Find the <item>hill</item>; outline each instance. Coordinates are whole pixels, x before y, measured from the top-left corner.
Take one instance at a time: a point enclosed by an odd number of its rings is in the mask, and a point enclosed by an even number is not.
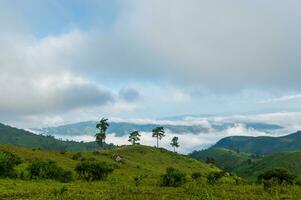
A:
[[[301,131],[285,136],[279,137],[269,137],[265,136],[257,137],[235,136],[227,137],[222,139],[216,143],[213,147],[220,148],[224,148],[231,149],[237,151],[261,155],[268,155],[279,152],[297,150],[301,149]]]
[[[98,148],[98,145],[94,142],[85,143],[70,141],[63,141],[56,139],[52,136],[49,136],[37,135],[31,132],[5,125],[0,123],[0,144],[9,144],[18,146],[34,148],[53,149],[64,151],[64,150],[73,151],[92,151]]]
[[[9,145],[0,145],[0,152],[9,152],[21,157],[23,162],[16,169],[20,176],[25,173],[28,166],[31,161],[41,159],[49,159],[57,163],[58,166],[66,170],[70,170],[75,175],[74,167],[83,159],[93,158],[114,166],[114,172],[109,175],[107,179],[101,181],[87,182],[75,176],[76,179],[68,183],[62,183],[54,180],[36,179],[31,180],[26,178],[8,179],[4,179],[0,178],[0,199],[29,199],[50,200],[60,199],[64,200],[71,199],[84,199],[95,200],[99,199],[108,200],[122,200],[126,199],[133,200],[151,200],[172,199],[176,200],[223,199],[235,200],[238,199],[251,200],[256,199],[261,200],[272,199],[276,199],[280,196],[284,199],[298,199],[301,194],[300,186],[295,185],[283,187],[275,187],[276,195],[264,191],[263,185],[255,184],[250,184],[240,181],[238,177],[232,176],[227,173],[216,183],[208,183],[206,178],[208,174],[219,172],[220,170],[216,167],[170,151],[140,145],[116,147],[95,152],[82,152],[78,159],[73,159],[78,153],[33,149],[16,147]],[[160,183],[162,176],[168,167],[173,167],[183,172],[186,177],[187,183],[179,187],[161,187]],[[191,175],[196,172],[201,175],[201,179],[192,179]],[[115,159],[117,155],[122,157],[123,163],[117,163]],[[133,178],[138,176],[142,178],[137,186]]]
[[[286,152],[276,153],[272,155],[264,157],[255,161],[254,160],[250,162],[245,162],[240,165],[235,167],[234,172],[239,175],[243,177],[247,178],[251,180],[256,180],[258,176],[266,171],[270,170],[274,168],[285,168],[287,169],[294,174],[298,176],[298,179],[301,179],[301,151],[288,151],[290,152]]]
[[[241,165],[246,162],[249,162],[249,160],[253,160],[258,159],[256,156],[249,154],[241,152],[237,152],[229,149],[221,148],[213,148],[215,147],[204,150],[192,152],[189,156],[195,159],[204,161],[205,162],[209,161],[209,159],[216,165],[222,169],[230,172],[234,170],[237,166]]]
[[[180,170],[189,176],[194,172],[200,172],[205,175],[211,172],[220,170],[215,167],[190,158],[186,156],[173,153],[163,149],[158,149],[140,145],[135,146],[129,146],[117,147],[112,149],[102,150],[98,153],[86,152],[81,153],[81,158],[93,158],[100,161],[104,161],[109,164],[116,165],[115,169],[106,181],[100,181],[89,183],[80,180],[65,184],[59,182],[47,180],[28,181],[18,180],[10,180],[0,179],[0,199],[58,199],[52,192],[56,189],[64,186],[68,187],[68,196],[64,199],[130,199],[131,195],[136,199],[134,181],[134,176],[143,176],[142,185],[145,187],[143,192],[146,197],[142,196],[138,199],[155,199],[163,193],[167,196],[182,197],[178,190],[166,189],[157,187],[161,176],[165,171],[167,167],[173,167]],[[7,145],[0,145],[0,151],[10,152],[22,158],[23,162],[17,169],[19,172],[26,169],[30,160],[44,159],[46,158],[56,162],[58,165],[66,170],[70,170],[75,174],[74,168],[79,161],[71,158],[76,153],[67,152],[63,154],[57,151],[41,150],[35,150]],[[122,164],[117,164],[115,158],[117,155],[123,158]],[[12,183],[15,186],[11,187]],[[172,191],[178,191],[175,193]]]

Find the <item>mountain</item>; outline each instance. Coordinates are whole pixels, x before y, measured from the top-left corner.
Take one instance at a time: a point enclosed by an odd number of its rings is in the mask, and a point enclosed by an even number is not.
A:
[[[259,157],[249,154],[241,152],[237,152],[229,149],[221,148],[217,148],[213,147],[205,150],[197,151],[192,152],[189,156],[195,159],[200,160],[206,162],[209,160],[219,167],[220,168],[230,172],[234,171],[234,169],[243,164],[250,161],[251,160],[257,160]]]
[[[220,131],[233,127],[237,125],[237,123],[229,123],[231,122],[224,123],[220,123],[210,122],[211,128],[200,125],[177,125],[175,123],[180,123],[176,121],[172,121],[168,123],[163,122],[159,123],[147,123],[143,124],[123,122],[110,122],[110,125],[108,129],[108,133],[114,133],[118,136],[122,136],[127,135],[130,131],[138,130],[144,132],[151,132],[152,129],[158,126],[163,126],[167,129],[174,133],[179,134],[191,133],[193,134],[204,133],[208,133],[213,130]],[[54,127],[48,127],[40,129],[31,129],[37,132],[47,135],[52,135],[57,136],[61,135],[68,136],[93,135],[97,132],[95,126],[97,122],[95,121],[88,121],[86,122],[82,122],[70,124]],[[284,128],[275,124],[257,123],[246,123],[248,122],[242,124],[247,128],[256,129],[254,130],[269,132],[274,130]],[[176,125],[172,125],[169,123],[175,124]]]
[[[298,132],[288,135],[280,137],[273,137],[263,136],[257,137],[235,136],[227,137],[220,140],[212,147],[222,148],[225,148],[248,153],[262,155],[269,155],[278,152],[288,151],[301,149],[301,131],[298,131]]]
[[[63,141],[56,139],[52,136],[47,136],[39,135],[20,129],[5,125],[0,123],[0,144],[8,144],[25,147],[35,148],[52,149],[58,150],[79,151],[92,151],[97,149],[98,145],[94,142],[87,143],[83,143],[71,141]]]

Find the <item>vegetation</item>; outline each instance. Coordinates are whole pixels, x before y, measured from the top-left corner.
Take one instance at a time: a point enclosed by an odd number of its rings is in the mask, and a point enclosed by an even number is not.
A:
[[[131,145],[139,144],[140,138],[141,136],[138,131],[134,131],[132,132],[131,132],[129,136],[129,140],[127,140],[133,144]]]
[[[107,128],[109,127],[108,119],[104,118],[103,118],[99,121],[100,122],[96,124],[96,128],[99,129],[100,132],[95,134],[97,144],[99,144],[102,148],[104,143],[105,143],[106,135]]]
[[[281,184],[285,183],[289,184],[293,184],[294,180],[295,180],[296,176],[291,173],[286,169],[282,168],[277,168],[270,170],[258,176],[258,181],[260,182],[274,180],[278,183],[276,184]]]
[[[17,156],[9,152],[4,151],[0,151],[0,177],[9,177],[11,178],[16,177],[16,173],[14,168],[18,165],[21,164],[21,159]]]
[[[234,172],[240,176],[246,178],[250,180],[255,181],[259,175],[264,173],[267,171],[277,168],[283,168],[298,176],[298,180],[300,180],[301,176],[300,159],[301,161],[301,151],[294,151],[290,152],[286,152],[276,153],[272,155],[259,158],[256,159],[251,162],[244,162],[240,165],[236,166],[233,171]]]
[[[226,172],[221,172],[217,167],[200,162],[183,155],[173,153],[163,149],[158,149],[141,145],[117,147],[103,150],[97,155],[92,152],[82,152],[77,161],[71,158],[78,153],[66,152],[62,155],[59,151],[39,150],[34,150],[27,148],[0,145],[0,150],[11,153],[18,157],[22,158],[23,162],[15,167],[15,171],[19,177],[23,171],[25,174],[25,179],[0,179],[0,195],[1,199],[84,199],[102,199],[107,200],[114,199],[118,200],[129,199],[151,200],[168,199],[182,200],[189,199],[195,200],[204,199],[227,199],[231,200],[242,199],[251,200],[256,199],[260,200],[279,199],[298,199],[301,194],[300,186],[296,185],[274,185],[270,191],[266,190],[262,184],[249,183],[237,181],[237,177]],[[88,183],[79,176],[74,176],[75,180],[68,183],[61,183],[60,181],[51,179],[34,179],[34,181],[27,180],[26,177],[26,170],[33,160],[44,160],[44,158],[48,158],[55,162],[56,165],[67,171],[77,174],[75,170],[79,163],[86,161],[104,162],[109,166],[113,166],[114,170],[103,180],[90,182]],[[162,186],[162,177],[177,177],[179,173],[185,176],[185,181],[180,181],[181,184],[174,184],[179,187],[168,187]],[[123,164],[117,164],[115,160],[116,155],[122,155],[124,162]],[[209,184],[208,177],[214,177],[212,184]],[[174,170],[166,170],[172,166]],[[174,183],[171,181],[166,181],[166,183]]]
[[[155,137],[157,141],[157,149],[159,146],[159,140],[160,140],[165,136],[165,132],[163,127],[156,127],[156,128],[152,130],[152,137]]]
[[[177,169],[170,167],[166,169],[166,172],[163,176],[162,174],[161,186],[170,187],[178,187],[186,183],[186,177],[185,173],[184,173]]]
[[[297,150],[301,149],[301,131],[298,131],[298,132],[288,135],[280,137],[269,137],[265,136],[257,137],[235,136],[228,137],[224,138],[217,142],[214,146],[214,147],[231,149],[231,150],[249,153],[257,155],[269,155],[280,152]]]
[[[38,135],[24,130],[11,127],[0,123],[0,144],[9,144],[22,147],[26,147],[38,149],[40,148],[43,149],[55,150],[66,151],[92,151],[97,150],[98,146],[96,142],[87,142],[89,143],[70,141],[64,141],[56,139],[52,136],[50,136]]]
[[[107,164],[108,163],[98,161],[94,159],[84,159],[84,160],[77,164],[76,168],[75,166],[75,171],[78,173],[79,177],[87,181],[89,181],[104,180],[106,177],[107,179],[108,174],[113,172],[113,168]]]
[[[199,151],[195,151],[188,155],[193,158],[204,161],[207,163],[211,163],[216,165],[222,169],[226,171],[231,171],[229,172],[235,171],[235,169],[239,166],[243,164],[247,164],[254,161],[259,159],[261,157],[254,156],[254,155],[241,152],[239,153],[235,151],[223,148],[219,148],[213,147],[208,149]]]
[[[64,169],[58,166],[55,162],[50,160],[46,160],[38,159],[39,160],[34,160],[30,162],[27,168],[27,169],[30,179],[53,179],[58,180],[62,182],[69,182],[73,180],[73,176],[71,171],[64,170]]]
[[[134,145],[117,147],[90,152],[84,151],[73,153],[64,148],[53,151],[36,148],[19,148],[0,144],[0,185],[5,187],[0,188],[0,199],[6,199],[141,199],[253,199],[298,199],[301,194],[299,185],[300,165],[301,152],[283,152],[264,157],[242,152],[238,147],[232,144],[227,148],[211,148],[207,150],[193,152],[190,157],[174,153],[159,147],[159,142],[165,135],[164,127],[155,127],[152,134],[157,140],[157,148],[148,147],[138,144],[140,140],[140,135],[138,131],[130,132],[129,141]],[[106,118],[102,118],[96,126],[100,131],[96,135],[96,143],[103,147],[105,143],[107,129],[109,125]],[[175,148],[179,147],[178,138],[174,136],[170,144]],[[231,172],[234,172],[241,176],[252,182],[248,182]],[[254,176],[258,179],[256,184]],[[196,158],[202,161],[192,159]],[[290,173],[288,168],[292,169]],[[215,165],[223,169],[219,169]]]
[[[170,145],[174,148],[174,152],[175,152],[175,148],[178,148],[180,146],[178,142],[178,137],[173,137],[171,142]]]

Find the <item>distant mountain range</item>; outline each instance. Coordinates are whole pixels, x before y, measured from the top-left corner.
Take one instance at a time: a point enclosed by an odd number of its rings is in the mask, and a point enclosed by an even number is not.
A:
[[[94,142],[85,143],[81,142],[67,141],[63,141],[56,139],[52,136],[49,136],[39,135],[20,129],[5,125],[0,123],[0,144],[9,144],[17,146],[27,147],[34,148],[39,148],[57,150],[80,151],[91,151],[95,150],[100,147]]]
[[[208,133],[213,130],[218,131],[222,131],[228,128],[234,127],[238,123],[212,123],[210,128],[200,125],[176,125],[176,122],[174,122],[175,125],[160,123],[147,123],[143,124],[123,122],[110,122],[110,125],[108,129],[108,133],[114,133],[118,136],[123,136],[128,134],[132,131],[137,130],[144,132],[151,132],[154,127],[158,126],[162,126],[172,132],[178,134],[192,133],[193,134],[204,133]],[[97,121],[89,121],[85,122],[82,122],[70,124],[54,127],[49,127],[38,129],[34,128],[33,131],[47,135],[53,135],[57,136],[60,135],[69,136],[90,135],[94,135],[97,131],[95,127]],[[282,129],[283,127],[274,124],[260,123],[241,123],[247,128],[251,128],[260,131],[270,132],[278,129]]]

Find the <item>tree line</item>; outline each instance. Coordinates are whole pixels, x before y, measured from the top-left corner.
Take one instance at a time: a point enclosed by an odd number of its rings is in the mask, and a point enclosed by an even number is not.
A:
[[[106,132],[109,126],[108,120],[107,118],[103,118],[96,124],[96,128],[100,131],[99,132],[95,134],[95,136],[97,144],[101,146],[102,148],[105,143],[106,137]],[[165,132],[164,127],[160,126],[158,126],[152,130],[152,137],[155,138],[156,138],[156,147],[159,148],[159,140],[161,140],[164,136],[165,138]],[[140,135],[139,131],[136,130],[130,133],[129,132],[129,137],[128,141],[134,145],[140,144],[140,139],[141,135]],[[173,148],[175,153],[177,147],[179,147],[180,146],[178,140],[180,139],[177,137],[173,137],[170,144]]]

